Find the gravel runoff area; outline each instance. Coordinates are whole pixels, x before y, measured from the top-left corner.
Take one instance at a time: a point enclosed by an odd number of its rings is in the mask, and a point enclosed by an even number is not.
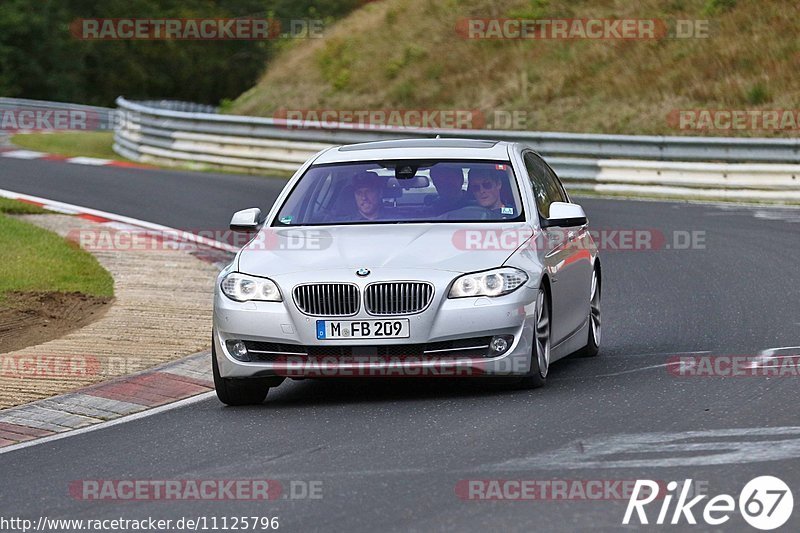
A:
[[[111,378],[130,374],[198,352],[210,345],[213,283],[219,267],[188,249],[131,249],[108,247],[113,249],[89,250],[114,278],[115,299],[106,313],[97,320],[56,340],[0,355],[0,409],[6,408],[65,393]],[[18,218],[65,236],[74,236],[81,231],[111,231],[121,228],[120,224],[99,222],[69,215],[25,215]]]

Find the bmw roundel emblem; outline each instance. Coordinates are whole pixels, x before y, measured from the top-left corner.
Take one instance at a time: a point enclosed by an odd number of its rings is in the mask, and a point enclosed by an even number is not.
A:
[[[357,270],[356,273],[359,277],[365,277],[369,275],[370,274],[370,270],[366,268],[361,268]]]

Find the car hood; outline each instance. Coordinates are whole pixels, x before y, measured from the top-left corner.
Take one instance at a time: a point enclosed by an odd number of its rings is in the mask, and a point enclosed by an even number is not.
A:
[[[491,233],[508,232],[523,232],[527,226],[521,223],[507,224],[482,224],[419,224],[330,226],[302,228],[265,228],[240,252],[238,270],[244,273],[263,276],[273,276],[307,270],[327,270],[347,268],[416,268],[463,272],[477,271],[501,266],[516,249],[513,239],[500,246],[465,245],[465,232],[481,236]]]

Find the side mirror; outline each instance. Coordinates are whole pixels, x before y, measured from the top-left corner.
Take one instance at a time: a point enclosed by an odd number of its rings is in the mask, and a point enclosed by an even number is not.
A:
[[[230,224],[230,230],[237,232],[252,232],[257,230],[261,223],[261,210],[258,208],[251,208],[236,212],[232,217]]]
[[[549,218],[542,220],[542,228],[551,227],[566,227],[581,226],[587,224],[587,218],[585,213],[581,206],[577,204],[562,202],[554,202],[550,204]]]

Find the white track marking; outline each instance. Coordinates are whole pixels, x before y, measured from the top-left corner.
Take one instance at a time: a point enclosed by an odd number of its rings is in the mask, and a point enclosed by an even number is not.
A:
[[[593,437],[571,443],[555,450],[481,466],[474,470],[502,470],[612,468],[643,468],[729,465],[795,459],[800,455],[800,427],[791,426],[787,427],[766,427],[647,433],[621,434]]]
[[[800,346],[789,346],[787,347],[779,347],[762,350],[751,364],[751,368],[779,368],[783,366],[780,364],[770,364],[768,363],[778,362],[784,359],[797,359],[800,355]],[[780,355],[781,352],[787,355]]]
[[[548,379],[552,381],[573,380],[590,379],[594,378],[613,377],[633,373],[675,365],[681,365],[679,361],[665,363],[635,368],[617,372],[583,376],[566,376],[564,377],[552,376]],[[613,356],[614,359],[619,358],[629,358],[633,357],[637,358],[649,356],[662,356],[660,357],[687,355],[693,355],[711,353],[709,350],[703,351],[672,352],[664,353],[635,354],[627,355],[623,355]]]
[[[3,157],[22,159],[38,159],[47,155],[46,153],[27,150],[12,150],[0,154]]]
[[[0,455],[30,447],[87,433],[140,419],[174,409],[180,408],[207,400],[216,395],[214,391],[209,391],[195,396],[164,405],[136,413],[128,415],[112,420],[52,435],[34,440],[0,448]]]
[[[618,358],[641,357],[651,357],[660,356],[665,357],[672,356],[687,355],[706,354],[712,352],[709,350],[704,350],[700,351],[669,352],[646,353],[644,354],[629,354],[609,356],[614,359]]]
[[[791,223],[800,223],[800,211],[796,210],[789,211],[787,210],[777,210],[759,210],[754,212],[753,216],[759,219],[783,221]]]
[[[126,223],[139,227],[167,233],[180,239],[204,245],[209,247],[234,253],[238,251],[237,247],[218,241],[158,224],[94,209],[75,205],[11,191],[0,189],[0,196],[12,199],[21,199],[43,204],[47,207],[52,207],[56,209],[65,209],[75,212],[92,215],[108,219],[113,221]]]
[[[767,349],[762,351],[759,355],[768,356],[775,356],[776,352],[785,351],[793,352],[788,355],[796,355],[800,354],[800,346],[788,346],[786,347],[780,347]]]
[[[549,379],[553,381],[570,380],[593,379],[595,378],[612,377],[649,370],[665,367],[672,365],[681,365],[679,361],[642,367],[611,373],[593,375],[581,376],[551,377]]]
[[[75,164],[79,164],[95,166],[103,166],[107,165],[113,161],[109,159],[102,159],[98,158],[86,157],[80,156],[82,157],[75,157],[67,159],[66,158],[66,162]]]
[[[179,235],[182,239],[198,243],[217,249],[234,252],[238,251],[237,247],[211,239],[201,237],[188,232],[179,231],[172,228],[125,216],[34,196],[0,189],[0,197],[25,200],[42,204],[47,208],[61,212],[89,214],[117,222],[148,229]],[[73,430],[66,431],[45,437],[0,448],[0,455],[33,446],[109,427],[160,413],[166,411],[179,408],[208,399],[214,395],[214,390],[158,407],[123,416],[116,419]]]
[[[48,205],[48,210],[59,213],[70,215],[75,215],[80,214],[80,212],[72,209],[69,209],[51,205],[49,207]]]

